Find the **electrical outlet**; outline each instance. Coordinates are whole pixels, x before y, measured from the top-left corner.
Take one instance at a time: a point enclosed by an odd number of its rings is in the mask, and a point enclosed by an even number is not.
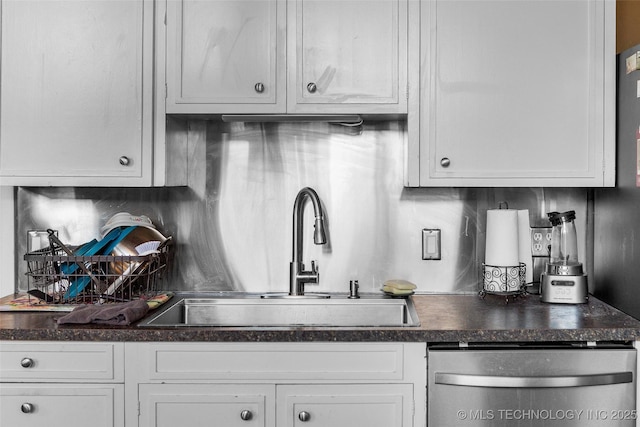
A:
[[[422,229],[422,260],[441,260],[441,229]]]
[[[551,236],[552,228],[550,227],[531,227],[532,257],[549,257],[550,255]]]

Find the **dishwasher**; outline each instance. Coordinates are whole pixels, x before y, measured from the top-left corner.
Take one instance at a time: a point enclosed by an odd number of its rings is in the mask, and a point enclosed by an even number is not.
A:
[[[637,358],[636,351],[630,343],[576,343],[541,345],[517,344],[500,346],[459,343],[430,346],[428,350],[428,426],[446,427],[453,426],[635,426],[637,417],[636,404],[636,378]]]

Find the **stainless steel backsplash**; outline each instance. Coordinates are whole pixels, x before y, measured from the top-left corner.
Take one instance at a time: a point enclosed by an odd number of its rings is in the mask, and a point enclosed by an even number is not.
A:
[[[477,292],[479,269],[484,258],[486,211],[506,200],[510,208],[529,209],[532,225],[547,226],[546,211],[576,209],[582,262],[589,268],[591,264],[587,251],[591,239],[588,190],[571,188],[403,188],[406,132],[402,121],[366,122],[362,129],[323,123],[226,123],[191,118],[184,131],[188,156],[188,186],[164,188],[16,188],[16,264],[19,290],[26,290],[26,263],[21,259],[26,250],[26,238],[28,230],[56,228],[62,240],[74,245],[99,237],[99,229],[113,214],[122,211],[149,216],[161,231],[175,238],[175,260],[170,279],[165,286],[171,290],[274,292],[288,291],[288,269],[292,254],[292,223],[293,201],[301,187],[312,186],[323,201],[329,229],[328,245],[314,247],[311,237],[312,217],[306,218],[305,260],[317,259],[320,273],[320,285],[308,285],[307,289],[313,291],[348,292],[349,280],[359,280],[361,292],[377,291],[386,279],[401,278],[417,283],[420,292]],[[421,260],[421,237],[423,228],[442,229],[442,259],[438,261]]]

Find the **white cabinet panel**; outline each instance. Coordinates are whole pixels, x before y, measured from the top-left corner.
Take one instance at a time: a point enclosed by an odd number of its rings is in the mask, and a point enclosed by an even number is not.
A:
[[[220,343],[213,346],[209,344],[197,344],[159,343],[143,345],[137,353],[141,364],[146,370],[140,372],[141,378],[152,380],[212,380],[239,379],[250,380],[263,379],[280,380],[284,379],[313,380],[403,380],[405,366],[405,353],[403,344],[389,343],[334,343],[329,345],[321,343],[270,344],[264,343],[260,345],[239,343],[235,344]]]
[[[212,425],[274,427],[314,425],[331,426],[368,426],[401,427],[424,426],[426,422],[426,343],[352,343],[326,342],[200,343],[170,342],[160,343],[126,343],[127,396],[138,396],[138,401],[129,400],[126,415],[128,424],[141,427],[172,427],[176,425],[187,425],[191,427],[208,427]],[[311,418],[301,414],[305,411]]]
[[[166,63],[166,113],[218,114],[223,113],[310,113],[325,114],[348,113],[407,113],[407,52],[408,0],[205,0],[172,0],[167,3],[167,35],[166,60],[158,58],[159,78]]]
[[[407,75],[407,1],[387,0],[369,1],[297,0],[289,2],[288,24],[289,112],[309,112],[326,111],[328,105],[332,105],[331,112],[375,112],[377,107],[384,112],[407,113],[406,89]],[[326,106],[324,107],[311,108],[313,104]]]
[[[218,385],[206,384],[142,384],[139,389],[140,411],[140,420],[139,427],[173,427],[183,425],[192,427],[219,426],[231,427],[235,426],[256,427],[275,426],[275,385],[242,385],[222,384]]]
[[[124,425],[124,386],[120,384],[105,385],[53,384],[3,384],[0,388],[0,425],[4,426],[27,427],[116,427]]]
[[[124,382],[124,343],[91,343],[33,342],[17,341],[15,342],[3,342],[0,348],[0,381],[47,382]]]
[[[490,1],[422,1],[421,16],[421,49],[422,53],[420,119],[420,184],[430,186],[445,185],[468,186],[597,186],[612,185],[614,173],[612,153],[614,149],[613,118],[615,83],[614,77],[615,61],[612,19],[615,15],[612,2],[597,0],[534,1],[530,0]]]
[[[43,426],[86,427],[124,427],[125,408],[124,391],[124,343],[40,341],[3,341],[0,347],[0,426],[39,427]]]
[[[183,0],[168,2],[167,45],[167,113],[194,112],[220,112],[228,113],[247,112],[254,109],[264,112],[285,112],[285,53],[284,26],[286,3],[280,0],[229,0],[201,1]]]
[[[407,427],[413,425],[413,401],[412,386],[407,384],[373,385],[312,385],[278,386],[278,420],[280,425],[288,427],[301,426],[321,426],[344,427],[360,426],[375,427]]]
[[[0,115],[0,178],[4,185],[147,185],[151,184],[152,74],[152,23],[153,3],[146,0],[116,2],[107,1],[29,1],[2,0],[1,34]]]
[[[292,426],[296,425],[333,426],[409,427],[413,425],[413,384],[333,384],[329,385],[307,384],[295,385],[255,384],[142,384],[139,386],[140,418],[139,427],[170,427],[178,425],[199,426],[219,425],[224,426]]]

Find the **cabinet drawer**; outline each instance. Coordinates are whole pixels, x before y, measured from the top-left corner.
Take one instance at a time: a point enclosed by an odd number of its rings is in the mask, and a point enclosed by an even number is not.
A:
[[[141,349],[131,352],[139,358],[137,366],[143,367],[140,380],[210,380],[214,379],[255,380],[330,380],[334,381],[371,380],[402,380],[404,375],[405,355],[403,344],[393,343],[376,344],[362,343],[276,343],[239,343],[235,344],[219,343],[196,344],[186,343],[166,343],[160,344],[140,343]]]
[[[29,341],[5,342],[0,345],[0,381],[53,382],[97,381],[104,382],[124,382],[124,343],[96,343],[90,342],[84,343],[37,342]]]
[[[400,426],[408,427],[413,425],[413,386],[409,384],[378,384],[360,385],[286,385],[278,387],[278,418],[280,427],[291,427],[304,425],[313,426],[332,426],[336,427],[357,426],[377,427]]]
[[[140,415],[140,427],[172,427],[182,425],[204,425],[202,420],[209,420],[204,424],[230,427],[236,426],[251,427],[275,426],[275,385],[185,384],[140,384],[139,389]]]
[[[91,385],[65,384],[3,384],[0,390],[0,425],[5,426],[36,427],[46,426],[53,427],[61,426],[68,427],[115,427],[124,425],[124,386],[120,384]]]

